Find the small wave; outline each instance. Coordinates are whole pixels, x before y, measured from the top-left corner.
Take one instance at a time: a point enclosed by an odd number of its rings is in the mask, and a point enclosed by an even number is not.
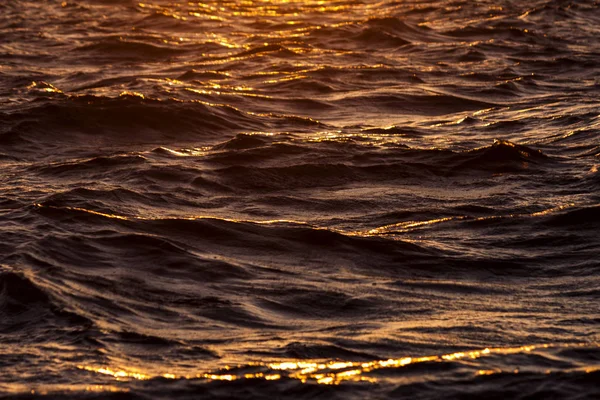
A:
[[[353,49],[367,46],[370,51],[397,49],[415,42],[428,42],[437,41],[442,38],[432,30],[422,26],[416,26],[399,18],[391,17],[379,18],[375,17],[364,21],[349,24],[318,27],[310,31],[310,37],[319,47]]]
[[[18,315],[29,309],[39,306],[45,306],[51,302],[50,299],[46,293],[23,275],[12,271],[3,266],[0,270],[0,302],[0,306],[6,315]]]
[[[68,311],[49,294],[47,290],[22,273],[18,272],[13,269],[0,265],[0,311],[4,315],[0,325],[0,332],[5,335],[7,340],[13,335],[17,335],[23,342],[52,341],[64,335],[71,335],[76,336],[78,332],[72,332],[73,327],[86,328],[92,324],[90,320],[78,314]],[[28,338],[22,337],[26,331]]]
[[[297,342],[293,342],[280,349],[269,353],[260,353],[261,357],[276,358],[299,359],[341,359],[364,360],[364,361],[376,359],[376,355],[350,350],[340,346],[330,345],[309,344]],[[257,357],[259,354],[255,354]]]
[[[233,130],[238,131],[266,127],[260,119],[247,115],[232,107],[224,106],[211,106],[200,103],[165,100],[142,99],[135,96],[126,95],[116,98],[111,98],[92,96],[73,96],[60,101],[32,104],[29,109],[11,115],[11,120],[16,122],[11,131],[2,135],[5,140],[21,138],[42,142],[59,142],[63,140],[82,140],[94,136],[96,141],[102,141],[102,136],[109,137],[112,142],[128,143],[157,141],[166,139],[181,140],[183,133],[189,142],[192,134],[202,137],[212,136]]]
[[[115,61],[124,59],[128,60],[149,59],[154,60],[157,58],[163,58],[170,57],[182,54],[183,50],[176,48],[157,45],[140,41],[130,40],[119,38],[107,38],[94,43],[88,44],[77,48],[73,51],[87,53],[94,57],[99,57],[111,59]]]
[[[299,55],[282,45],[276,44],[272,44],[270,45],[265,45],[261,46],[245,51],[235,54],[234,58],[235,57],[244,57],[257,56],[261,55],[268,54],[272,55],[273,53],[281,57],[293,57]]]
[[[539,150],[536,150],[523,145],[519,145],[505,140],[496,140],[493,145],[460,153],[455,166],[451,169],[454,173],[466,170],[475,170],[499,172],[522,172],[553,161],[547,156]]]
[[[228,73],[219,71],[201,71],[192,69],[187,71],[181,75],[180,75],[175,79],[183,81],[206,80],[218,80],[227,79],[231,76]]]
[[[377,17],[368,19],[365,23],[365,25],[373,29],[377,29],[387,33],[397,35],[407,40],[423,41],[436,40],[440,39],[433,30],[426,26],[420,25],[415,26],[413,23],[403,19],[394,17]]]
[[[268,140],[267,137],[255,135],[239,134],[236,137],[225,142],[224,143],[213,146],[213,149],[218,150],[240,150],[253,148],[260,147],[267,145],[272,140]]]
[[[456,29],[445,31],[444,35],[460,38],[484,38],[488,39],[492,37],[497,38],[511,39],[516,40],[528,39],[532,38],[524,30],[517,27],[505,27],[472,26],[469,25]]]
[[[32,172],[50,175],[62,175],[79,174],[87,172],[100,175],[104,174],[109,170],[121,168],[131,168],[132,166],[142,164],[146,161],[144,157],[140,155],[122,154],[118,154],[113,156],[101,156],[83,160],[63,162],[55,162],[46,164],[36,165],[29,168]]]
[[[413,95],[401,94],[386,94],[382,93],[372,94],[364,94],[348,96],[334,102],[333,103],[340,106],[367,109],[376,107],[378,111],[387,110],[397,113],[416,113],[424,115],[444,115],[473,110],[489,109],[498,105],[493,103],[470,99],[454,95],[447,94],[425,95],[417,94]]]
[[[324,318],[347,319],[370,313],[377,313],[379,306],[377,299],[366,297],[353,297],[343,293],[324,290],[311,290],[294,288],[290,288],[286,293],[279,290],[268,291],[263,294],[271,297],[276,296],[275,299],[269,298],[264,298],[260,299],[256,302],[260,307],[286,319],[320,319]]]
[[[460,56],[457,60],[461,62],[478,62],[483,61],[487,58],[485,54],[479,51],[473,50],[469,50],[464,54]]]
[[[408,41],[394,35],[371,28],[367,28],[358,34],[352,37],[352,40],[360,42],[364,42],[370,44],[368,45],[376,44],[378,48],[393,47],[398,47],[403,46],[410,43]]]
[[[575,209],[569,209],[562,213],[551,214],[544,223],[548,225],[565,227],[575,226],[582,229],[585,228],[597,228],[600,224],[600,205],[591,205],[584,207],[579,207]]]

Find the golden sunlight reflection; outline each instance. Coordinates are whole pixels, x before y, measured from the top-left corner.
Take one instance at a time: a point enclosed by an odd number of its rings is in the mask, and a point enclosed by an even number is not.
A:
[[[495,216],[487,216],[474,218],[466,216],[447,217],[429,220],[419,221],[405,221],[365,230],[353,231],[317,226],[305,221],[287,219],[255,220],[230,218],[226,218],[213,215],[187,215],[183,216],[167,215],[157,215],[153,216],[145,215],[133,215],[129,216],[110,213],[101,212],[84,208],[67,206],[61,207],[37,203],[33,206],[41,208],[76,211],[112,219],[127,221],[136,220],[166,220],[179,219],[191,221],[209,219],[215,219],[228,222],[239,223],[245,223],[261,225],[266,225],[287,224],[310,227],[312,229],[329,231],[349,236],[355,236],[366,237],[395,235],[415,229],[443,223],[465,220],[481,221],[505,218],[528,217],[537,217],[544,216],[555,213],[574,206],[574,203],[565,204],[550,208],[537,212],[525,214],[514,214]],[[178,156],[189,156],[200,153],[204,150],[186,150],[178,151],[162,148],[169,153]]]
[[[244,1],[224,1],[214,5],[201,2],[193,3],[189,2],[173,3],[169,4],[172,9],[165,8],[164,6],[150,2],[140,2],[136,5],[142,9],[149,9],[167,16],[178,19],[185,20],[191,17],[207,19],[215,19],[217,13],[223,17],[239,16],[250,17],[267,17],[294,16],[303,11],[309,11],[317,13],[324,13],[339,12],[352,7],[351,3],[331,4],[335,2],[328,2],[320,0],[246,0]],[[182,10],[176,9],[188,4],[195,8]]]
[[[112,376],[117,380],[133,380],[131,379],[140,380],[147,380],[153,378],[153,377],[140,372],[132,371],[133,370],[128,371],[121,369],[114,369],[107,367],[97,367],[85,366],[79,365],[78,368],[88,371],[95,372],[99,374]]]
[[[586,346],[600,346],[600,344],[581,343],[568,345],[562,344],[545,344],[506,348],[492,348],[439,355],[381,360],[367,362],[334,360],[328,361],[321,361],[299,360],[267,363],[259,362],[243,366],[232,367],[228,366],[219,371],[209,373],[191,374],[176,374],[172,372],[155,374],[143,373],[136,369],[115,368],[87,366],[78,366],[79,369],[110,376],[118,381],[137,380],[146,380],[155,378],[178,379],[205,379],[211,381],[231,381],[243,379],[253,379],[270,380],[289,379],[326,385],[337,385],[345,381],[354,382],[377,382],[379,378],[367,375],[371,372],[384,369],[398,369],[421,363],[433,363],[456,362],[463,359],[472,360],[494,355],[498,356],[528,353],[538,350],[567,347]],[[473,375],[490,375],[500,373],[519,373],[518,368],[501,369],[497,368],[477,369]],[[241,371],[245,367],[254,369],[263,368],[261,372],[242,372],[236,373],[236,368]],[[597,371],[597,368],[587,368],[584,372],[589,373]],[[553,370],[545,370],[544,373],[551,373]],[[467,363],[466,367],[473,366]]]
[[[43,92],[52,93],[63,94],[63,92],[52,84],[45,82],[42,81],[38,82],[33,81],[28,87],[27,85],[27,89],[32,90],[37,90]]]
[[[55,394],[59,394],[63,396],[67,393],[85,392],[94,393],[126,393],[131,392],[129,388],[112,385],[77,385],[55,384],[39,386],[32,389],[24,384],[19,384],[15,385],[0,385],[0,393],[5,394],[11,393],[18,394],[28,393],[34,396],[51,396]]]

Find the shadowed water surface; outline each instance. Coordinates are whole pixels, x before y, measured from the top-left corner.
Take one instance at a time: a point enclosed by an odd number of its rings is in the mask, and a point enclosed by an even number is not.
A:
[[[108,0],[53,1],[12,0],[0,7],[0,398],[301,398],[597,398],[600,362],[598,301],[600,297],[600,120],[598,104],[600,84],[599,3],[595,1],[356,1],[270,0],[192,2]]]

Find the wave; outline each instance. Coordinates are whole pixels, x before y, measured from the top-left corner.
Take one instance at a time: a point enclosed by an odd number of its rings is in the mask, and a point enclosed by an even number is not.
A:
[[[30,141],[51,142],[59,142],[71,136],[71,140],[77,140],[75,135],[94,138],[100,141],[103,135],[108,136],[113,143],[133,143],[143,141],[177,140],[183,137],[185,141],[192,141],[194,136],[199,137],[213,136],[232,130],[260,129],[265,127],[264,122],[245,114],[230,106],[207,105],[197,102],[184,102],[172,100],[143,99],[133,95],[123,95],[117,98],[111,98],[86,95],[82,96],[71,96],[63,100],[50,102],[40,101],[32,103],[28,108],[10,115],[7,122],[13,126],[1,136],[11,144]]]
[[[403,112],[407,112],[433,116],[438,115],[444,115],[472,110],[489,109],[499,105],[491,102],[470,99],[456,95],[446,94],[425,95],[419,94],[412,95],[402,94],[366,93],[361,95],[352,94],[334,102],[338,106],[346,108],[360,108],[366,111],[375,106],[379,112],[392,111],[396,113]]]
[[[433,42],[443,40],[442,36],[438,35],[432,30],[424,26],[416,26],[402,19],[394,17],[376,17],[361,21],[357,21],[347,24],[327,26],[319,26],[309,32],[309,43],[316,47],[336,49],[353,49],[367,46],[370,51],[389,50],[401,51],[414,42]]]
[[[554,214],[545,223],[551,226],[569,227],[574,226],[578,229],[582,229],[589,228],[593,229],[600,226],[600,205],[594,205],[581,207],[561,213]]]
[[[0,274],[0,283],[2,287],[1,294],[1,301],[3,312],[9,315],[18,315],[33,307],[50,304],[50,300],[47,294],[39,288],[31,281],[24,276],[7,269],[3,267]]]
[[[290,57],[297,56],[300,55],[282,45],[276,44],[269,45],[265,45],[256,47],[249,50],[238,53],[233,56],[239,58],[247,57],[264,55],[265,54],[274,53],[280,57]]]
[[[361,353],[349,353],[339,349],[317,346],[304,347],[300,344],[293,344],[285,349],[295,354],[317,356],[316,358],[286,362],[257,363],[183,376],[169,372],[162,375],[113,367],[80,366],[81,371],[96,378],[106,386],[99,387],[97,392],[88,389],[87,398],[121,398],[126,387],[129,396],[172,395],[176,384],[178,398],[194,398],[200,393],[217,398],[228,395],[234,390],[239,398],[253,398],[263,396],[286,396],[320,398],[344,397],[349,398],[362,398],[373,394],[374,385],[378,393],[388,396],[413,394],[429,400],[439,396],[439,385],[444,385],[446,396],[451,399],[460,399],[466,396],[511,396],[518,398],[545,396],[569,398],[574,390],[580,398],[591,399],[600,394],[595,383],[598,378],[598,371],[592,364],[597,361],[598,348],[592,344],[556,345],[535,345],[512,348],[493,348],[459,351],[443,355],[419,356],[380,360]],[[52,394],[70,397],[63,387],[55,386]],[[27,398],[25,394],[13,393],[11,398]],[[326,358],[329,353],[344,356],[340,358]],[[120,384],[115,379],[127,382],[127,386]]]
[[[471,232],[491,230],[498,232],[475,247],[458,251],[460,244],[455,242],[453,248],[417,245],[399,239],[435,226],[431,221],[409,221],[363,231],[351,232],[331,230],[283,221],[256,221],[230,220],[211,217],[166,218],[158,219],[137,216],[115,215],[108,206],[110,202],[85,201],[67,202],[78,206],[66,206],[54,201],[40,205],[37,212],[65,226],[88,225],[103,227],[107,237],[89,238],[87,244],[48,237],[49,242],[40,242],[40,249],[69,248],[70,268],[74,268],[90,254],[96,254],[96,268],[118,268],[123,259],[135,266],[157,263],[156,269],[147,267],[147,272],[157,276],[189,277],[194,282],[199,277],[206,282],[243,279],[253,281],[263,272],[255,266],[268,260],[278,274],[305,269],[305,263],[319,265],[315,271],[329,271],[329,264],[343,263],[349,272],[381,276],[410,276],[418,271],[441,276],[445,274],[478,276],[488,274],[522,276],[541,274],[548,276],[562,276],[574,272],[574,266],[567,270],[545,268],[544,263],[551,261],[556,265],[577,263],[577,270],[584,275],[594,274],[598,266],[587,259],[594,247],[587,246],[585,236],[574,232],[568,237],[554,234],[547,228],[557,224],[562,214],[543,212],[518,216],[450,217],[439,221]],[[539,228],[530,232],[517,229],[515,237],[503,233],[507,228],[516,229],[526,222]],[[62,264],[65,256],[58,257],[51,250],[42,250],[46,258]],[[564,247],[565,239],[573,251],[579,250],[577,257],[555,249]],[[210,258],[210,254],[229,254],[230,259],[225,263]],[[574,221],[580,232],[582,228],[593,229],[596,224],[589,219],[583,226]],[[250,245],[254,254],[246,254],[245,249]],[[505,249],[513,249],[510,257],[506,257]],[[119,254],[119,262],[109,254]],[[313,313],[320,314],[316,302]],[[116,232],[131,231],[131,236]],[[97,211],[80,208],[93,206]],[[570,225],[563,223],[560,228],[567,229]],[[330,260],[321,265],[319,260]],[[283,306],[292,311],[295,307]]]
[[[532,149],[526,146],[518,145],[508,141],[502,140],[495,140],[493,145],[465,152],[459,155],[461,159],[453,169],[454,172],[467,169],[472,170],[478,170],[498,172],[514,172],[525,171],[536,166],[551,163],[552,159],[547,156],[539,150]]]
[[[128,60],[147,59],[156,60],[161,58],[172,57],[183,53],[182,49],[164,46],[132,40],[127,40],[120,37],[116,38],[105,38],[101,40],[95,40],[95,43],[84,45],[73,50],[76,52],[88,53],[94,57],[108,58],[114,61],[122,59]]]
[[[302,247],[316,246],[326,251],[343,254],[344,249],[355,248],[357,255],[364,251],[399,256],[404,252],[408,254],[415,252],[427,255],[428,251],[416,245],[397,241],[390,241],[374,238],[345,235],[334,231],[286,222],[275,221],[266,223],[230,220],[206,217],[154,219],[134,216],[130,217],[98,212],[74,207],[61,206],[50,204],[39,204],[34,210],[54,219],[71,224],[77,222],[93,222],[139,229],[152,234],[167,235],[171,238],[188,243],[192,237],[196,241],[194,247],[198,246],[201,241],[219,246],[236,247],[238,242],[242,247],[250,245],[259,253],[263,251],[301,251]]]
[[[38,343],[56,339],[56,335],[76,337],[81,329],[89,328],[91,321],[83,316],[65,309],[64,305],[56,301],[55,296],[48,293],[48,290],[42,287],[24,274],[15,269],[0,265],[0,308],[3,314],[3,318],[0,324],[0,331],[7,342]]]
[[[75,161],[57,162],[50,164],[32,166],[30,169],[33,172],[55,176],[72,174],[91,173],[97,173],[101,175],[113,169],[122,168],[130,168],[137,165],[144,164],[146,160],[143,156],[139,155],[123,154],[117,154],[108,156],[101,156]]]
[[[473,174],[506,173],[532,174],[544,170],[556,170],[561,160],[548,156],[537,149],[503,140],[496,140],[493,145],[462,151],[439,149],[412,148],[400,143],[385,146],[365,147],[361,142],[366,136],[348,136],[340,140],[316,141],[297,135],[286,134],[274,136],[239,134],[228,140],[202,149],[173,150],[163,147],[158,147],[149,152],[123,153],[116,151],[112,155],[95,156],[92,151],[89,158],[36,162],[27,171],[43,176],[75,177],[83,173],[100,177],[109,172],[137,186],[148,182],[185,187],[192,184],[210,191],[229,191],[236,190],[273,192],[286,189],[320,187],[339,187],[358,181],[373,187],[386,182],[428,179],[433,182],[441,177],[467,177]],[[391,129],[367,129],[361,134],[376,135],[384,134],[386,139],[421,137],[401,127]],[[164,162],[186,158],[189,165],[172,165]]]
[[[239,136],[231,141],[216,148],[225,150],[234,143],[245,143],[244,153],[239,155],[236,151],[207,155],[208,160],[233,165],[216,171],[219,181],[228,186],[248,190],[280,190],[284,188],[317,187],[332,187],[357,182],[372,184],[388,181],[422,178],[435,179],[440,176],[456,176],[474,173],[486,173],[516,172],[530,173],[542,169],[556,166],[556,161],[538,150],[503,140],[497,140],[490,146],[460,152],[446,150],[414,149],[400,146],[389,152],[384,163],[379,162],[385,153],[376,150],[372,152],[359,149],[360,145],[346,142],[336,143],[329,147],[319,146],[311,146],[307,143],[272,144],[260,138]],[[266,160],[279,161],[291,156],[296,157],[296,162],[289,166],[279,166],[242,165],[247,163],[258,162],[264,164]],[[305,161],[323,158],[321,162],[305,163]],[[356,162],[360,151],[360,163]],[[337,163],[331,162],[335,156]]]

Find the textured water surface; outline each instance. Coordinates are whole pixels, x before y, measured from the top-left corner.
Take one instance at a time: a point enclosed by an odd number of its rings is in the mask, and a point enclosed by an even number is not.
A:
[[[12,0],[0,4],[0,398],[308,398],[564,398],[591,399],[600,397],[600,118],[600,3],[596,1],[426,0],[379,1],[253,0],[242,1]]]

